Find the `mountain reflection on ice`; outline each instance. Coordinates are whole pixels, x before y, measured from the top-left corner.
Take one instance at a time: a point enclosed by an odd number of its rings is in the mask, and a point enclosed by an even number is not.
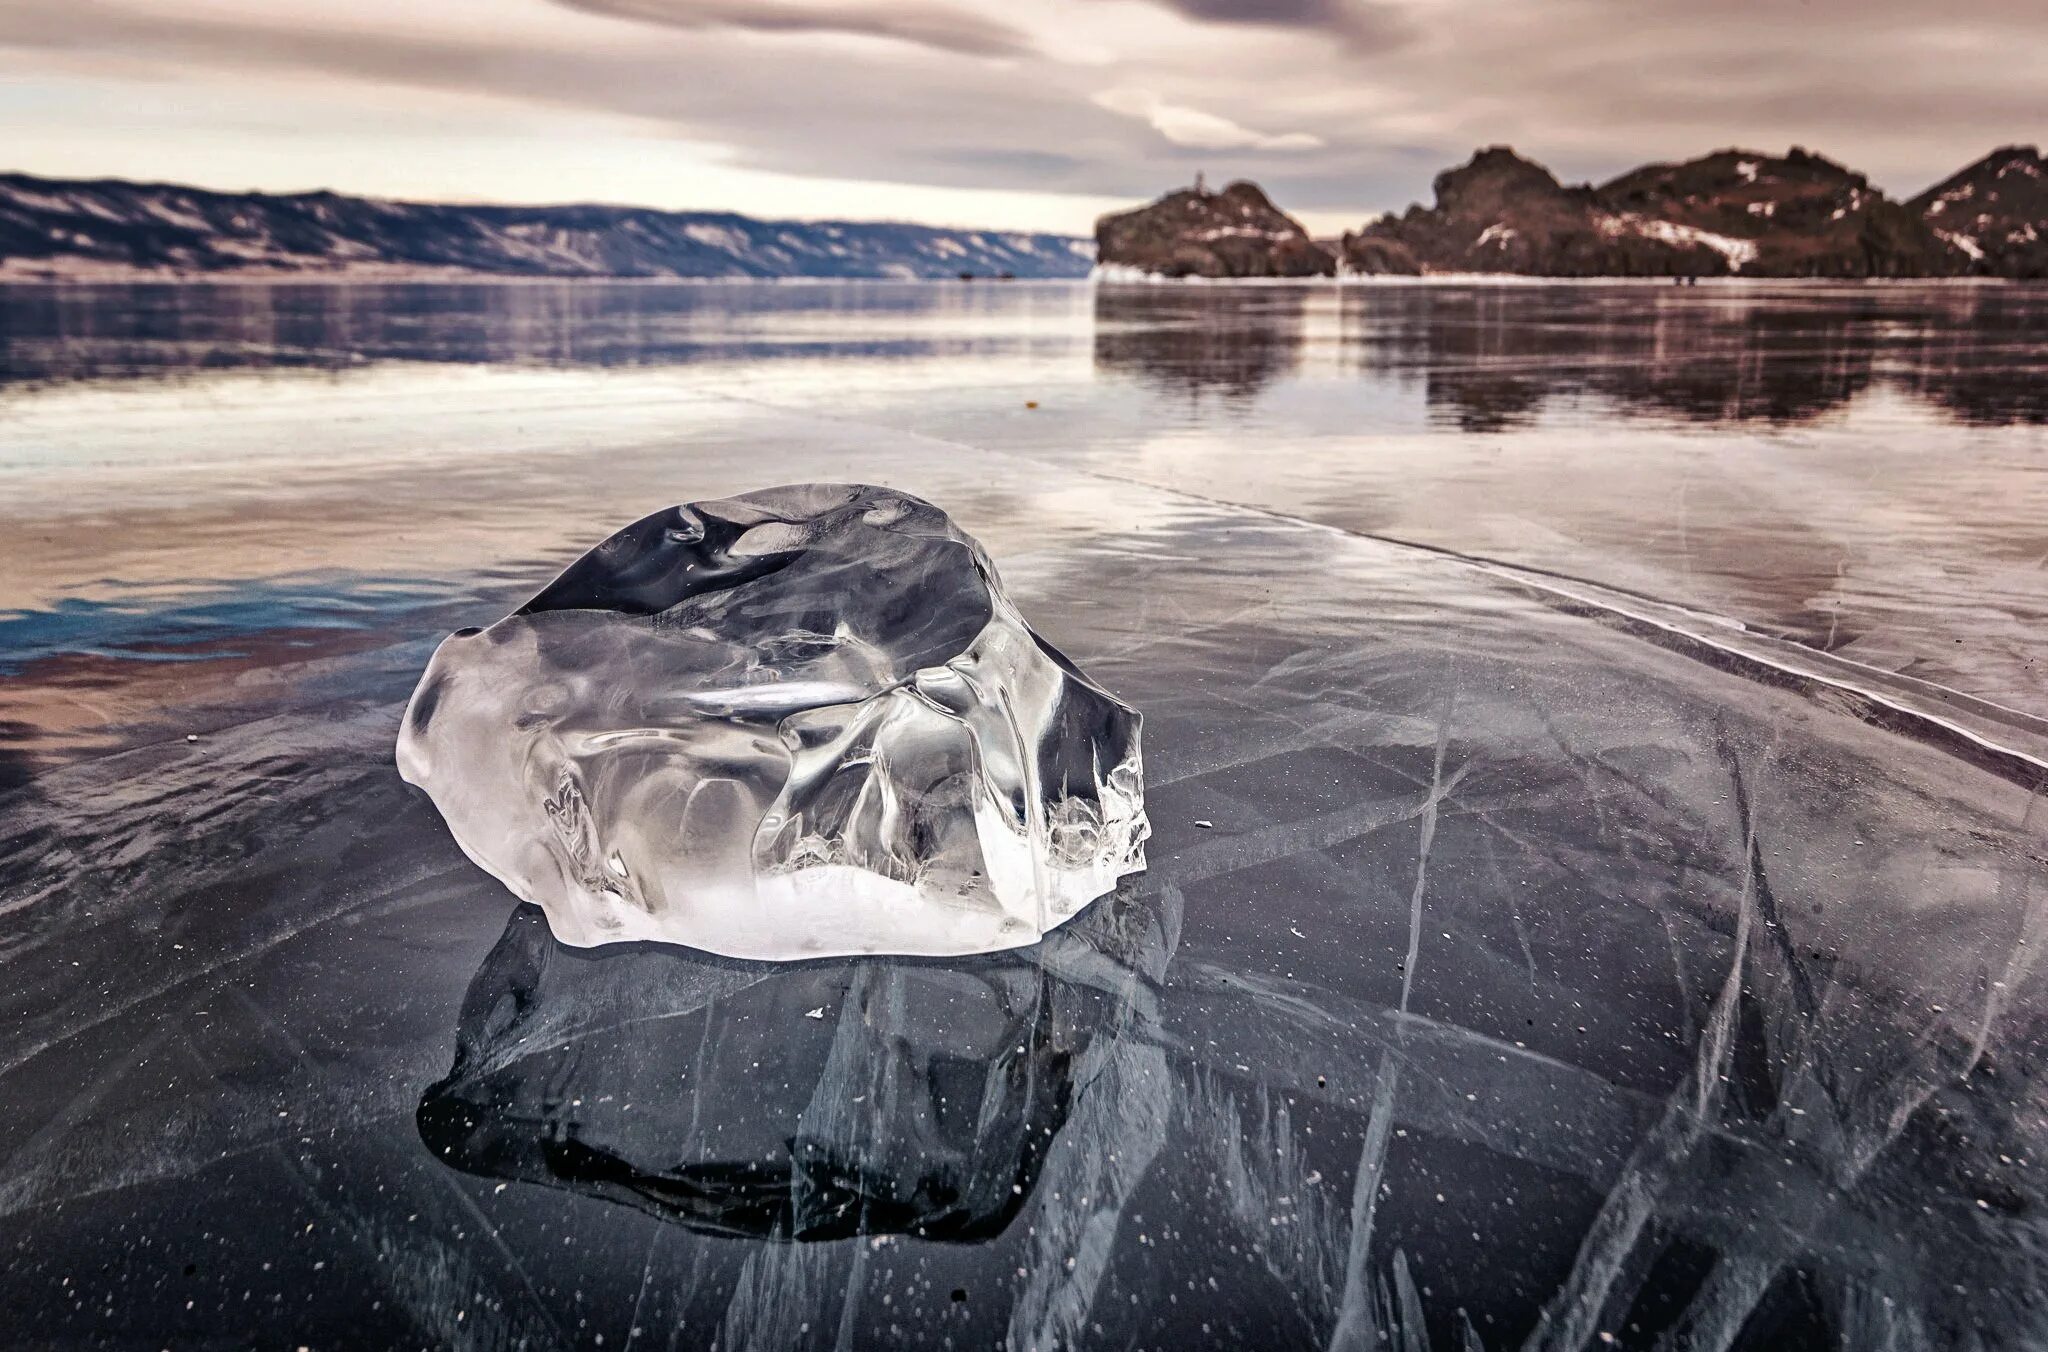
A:
[[[1756,283],[1677,292],[1667,286],[1540,285],[1201,288],[1188,286],[688,285],[601,284],[12,286],[0,316],[0,385],[160,377],[167,372],[251,368],[344,371],[379,361],[630,367],[814,358],[937,358],[1070,341],[1077,309],[1088,318],[1096,364],[1177,389],[1245,399],[1297,371],[1311,344],[1335,345],[1355,372],[1371,377],[1423,376],[1430,406],[1469,430],[1505,430],[1532,422],[1548,402],[1595,395],[1628,412],[1701,421],[1810,422],[1875,387],[1892,387],[1969,424],[2048,423],[2048,386],[2036,340],[2048,295],[2026,286]]]
[[[1469,287],[1245,288],[1217,295],[1189,287],[1103,287],[1095,294],[1095,361],[1105,370],[1128,371],[1160,387],[1246,399],[1300,371],[1312,343],[1331,344],[1360,376],[1421,377],[1430,409],[1468,431],[1497,432],[1533,425],[1551,403],[1597,396],[1622,413],[1702,422],[1799,423],[1823,416],[1876,386],[1891,386],[1970,424],[2048,423],[2048,388],[2035,339],[2044,306],[2039,292],[1998,288],[1757,287],[1675,295],[1660,287],[1485,285]]]

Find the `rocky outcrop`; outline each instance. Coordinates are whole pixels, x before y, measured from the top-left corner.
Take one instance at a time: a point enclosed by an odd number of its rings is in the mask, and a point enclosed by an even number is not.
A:
[[[1957,275],[1970,267],[1963,251],[1928,227],[1918,211],[1888,199],[1863,176],[1796,147],[1783,158],[1727,149],[1688,162],[1640,168],[1601,186],[1561,184],[1547,169],[1496,146],[1436,178],[1436,205],[1383,219],[1345,237],[1340,252],[1347,270],[1362,273],[1410,271],[1409,260],[1426,272],[1484,272],[1566,277],[1616,276],[1917,277]]]
[[[283,195],[222,193],[168,185],[53,180],[0,174],[0,278],[265,275],[404,277],[497,275],[579,278],[946,278],[958,276],[1082,277],[1093,262],[1090,242],[1069,236],[946,229],[896,223],[765,221],[730,213],[674,212],[615,206],[461,206],[395,202],[322,193]]]
[[[2048,279],[2048,163],[2034,146],[2008,146],[1997,150],[1912,199],[1907,205],[1936,236],[1965,256],[1973,273],[2017,279]]]
[[[1604,207],[1623,220],[1649,228],[1681,231],[1710,242],[1727,259],[1727,271],[1766,277],[1940,277],[1965,272],[1966,261],[1905,205],[1891,201],[1862,175],[1795,146],[1784,158],[1730,149],[1680,164],[1647,166],[1616,179],[1595,190]]]
[[[1565,187],[1546,169],[1502,146],[1479,151],[1469,163],[1437,175],[1434,208],[1413,206],[1402,216],[1385,218],[1344,237],[1341,251],[1346,270],[1357,273],[1444,272],[1509,273],[1570,277],[1695,275],[1726,270],[1718,253],[1696,240],[1621,227],[1588,186]]]
[[[1362,275],[1419,275],[1424,269],[1415,251],[1394,232],[1345,233],[1332,249],[1344,272]]]
[[[1330,276],[1336,271],[1336,261],[1298,222],[1275,207],[1260,188],[1249,182],[1234,182],[1218,193],[1200,187],[1174,192],[1146,206],[1100,218],[1096,226],[1097,264],[1109,271],[1123,270],[1172,278],[1254,278]]]

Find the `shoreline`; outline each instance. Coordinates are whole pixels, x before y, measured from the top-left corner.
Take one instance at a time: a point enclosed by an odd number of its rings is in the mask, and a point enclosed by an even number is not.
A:
[[[1682,288],[1673,276],[1558,276],[1519,273],[1455,272],[1416,274],[1339,273],[1333,276],[1285,277],[1171,277],[1116,265],[1098,266],[1086,274],[1060,277],[932,276],[889,277],[816,275],[730,276],[541,275],[398,266],[320,270],[255,269],[215,272],[148,270],[115,265],[31,271],[0,260],[0,288],[80,289],[101,286],[312,286],[357,287],[430,285],[551,286],[684,286],[919,285],[977,287],[995,286],[1188,287],[1426,288],[1431,287],[1659,287],[1667,289],[1720,288],[1886,286],[1998,287],[2048,284],[2048,278],[1966,277],[1852,277],[1702,276]]]
[[[1682,288],[1672,276],[1633,276],[1625,275],[1563,276],[1517,273],[1452,272],[1418,274],[1386,274],[1342,273],[1332,276],[1215,278],[1195,276],[1171,277],[1113,266],[1097,268],[1087,279],[1092,285],[1126,287],[1181,286],[1212,287],[1270,286],[1287,287],[1349,287],[1522,286],[1657,287],[1672,290],[1709,286],[1720,288],[1768,286],[1867,286],[1872,285],[1990,287],[2040,285],[2048,280],[1983,276],[1959,277],[1850,277],[1739,275],[1702,276]]]
[[[823,275],[735,276],[540,275],[439,269],[342,270],[185,272],[110,267],[103,270],[30,272],[12,269],[0,262],[0,287],[28,286],[54,288],[124,285],[202,286],[283,285],[363,286],[480,284],[525,286],[544,285],[781,285],[825,283],[875,285],[943,284],[957,286],[1079,284],[1091,280],[1086,274],[1066,277],[864,277]]]

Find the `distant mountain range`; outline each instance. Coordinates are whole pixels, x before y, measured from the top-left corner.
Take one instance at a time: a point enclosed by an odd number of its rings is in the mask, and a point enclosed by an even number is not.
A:
[[[1318,241],[1251,183],[1176,191],[1147,206],[1101,218],[1094,241],[1059,235],[836,221],[766,221],[726,212],[675,212],[605,205],[479,206],[398,202],[328,193],[244,194],[110,180],[70,181],[0,173],[0,279],[270,276],[393,278],[505,276],[555,278],[1079,278],[1099,262],[1106,273],[1227,278],[1391,274],[1498,273],[1561,277],[2048,277],[2048,164],[2034,147],[2003,147],[1907,202],[1894,202],[1856,171],[1796,147],[1782,157],[1728,148],[1681,164],[1648,165],[1600,185],[1568,185],[1507,147],[1491,147],[1435,178],[1433,203],[1381,218],[1335,240]]]
[[[488,275],[569,278],[837,278],[908,279],[960,277],[1076,278],[1088,274],[1096,250],[1087,239],[1048,234],[944,229],[910,224],[827,221],[766,221],[724,212],[673,212],[617,206],[465,206],[396,202],[320,192],[288,195],[222,193],[170,185],[58,180],[0,173],[0,279],[298,275],[405,279]]]
[[[2033,147],[2007,147],[1986,157],[1905,204],[1889,199],[1862,175],[1796,147],[1782,158],[1730,148],[1684,163],[1647,166],[1600,185],[1563,186],[1548,170],[1505,147],[1492,147],[1436,177],[1434,205],[1379,219],[1334,241],[1317,242],[1252,184],[1234,184],[1219,193],[1181,191],[1097,223],[1098,257],[1106,269],[1170,276],[1224,277],[1476,273],[1548,276],[1925,278],[1961,276],[2048,278],[2048,165]]]

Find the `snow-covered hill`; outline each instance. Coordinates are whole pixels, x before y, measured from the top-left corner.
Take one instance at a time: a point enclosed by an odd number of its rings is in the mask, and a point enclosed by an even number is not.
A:
[[[767,221],[721,212],[673,212],[618,206],[472,206],[405,203],[318,193],[283,195],[222,193],[170,185],[58,180],[0,173],[0,278],[265,275],[392,277],[503,275],[536,277],[819,278],[1084,277],[1095,259],[1093,241],[1059,235],[948,229],[897,223]]]
[[[1908,208],[1885,197],[1863,175],[1796,147],[1783,157],[1729,148],[1685,162],[1648,165],[1599,186],[1562,184],[1545,168],[1503,147],[1490,147],[1435,179],[1436,205],[1381,219],[1342,240],[1344,265],[1353,272],[1495,272],[1549,276],[1944,277],[1969,272],[1969,261]]]
[[[2034,146],[2003,147],[1926,191],[1910,203],[1941,238],[1968,256],[1980,272],[2019,278],[2048,278],[2048,162]]]

